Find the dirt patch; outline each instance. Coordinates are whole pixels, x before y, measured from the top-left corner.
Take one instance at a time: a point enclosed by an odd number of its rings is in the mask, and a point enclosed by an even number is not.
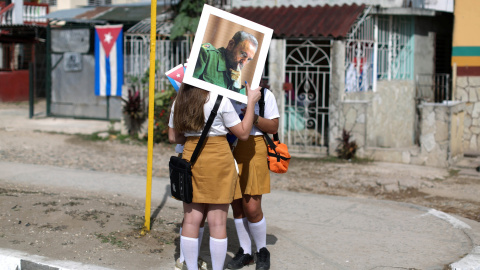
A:
[[[181,222],[181,209],[173,208],[162,209],[161,214],[151,221],[151,232],[145,235],[141,236],[141,230],[144,224],[144,217],[139,215],[144,212],[144,207],[141,202],[122,197],[105,197],[62,190],[58,191],[40,191],[24,186],[15,186],[3,183],[0,189],[0,199],[2,203],[0,207],[0,246],[57,259],[75,261],[120,269],[135,269],[139,264],[153,268],[161,262],[161,254],[173,254],[177,253],[179,223]],[[150,255],[159,254],[158,260]]]

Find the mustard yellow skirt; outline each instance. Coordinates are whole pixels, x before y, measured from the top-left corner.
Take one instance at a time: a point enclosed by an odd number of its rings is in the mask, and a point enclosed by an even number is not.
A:
[[[233,152],[234,157],[237,162],[239,171],[239,179],[237,187],[235,190],[235,199],[241,198],[242,194],[251,195],[258,195],[270,193],[270,175],[267,160],[267,147],[263,138],[263,136],[250,136],[247,141],[241,141],[239,140]]]
[[[197,203],[220,204],[228,204],[232,202],[234,197],[236,185],[238,181],[238,175],[236,170],[232,153],[227,140],[225,136],[206,137],[205,143],[192,169],[192,174],[193,198],[192,202]],[[189,161],[198,142],[199,137],[187,137],[183,152],[183,158]]]

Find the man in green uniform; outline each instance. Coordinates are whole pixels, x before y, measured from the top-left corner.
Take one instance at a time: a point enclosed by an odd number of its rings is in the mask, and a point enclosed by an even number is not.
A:
[[[248,62],[252,60],[258,47],[258,42],[254,36],[243,31],[238,31],[228,43],[226,48],[222,47],[217,49],[209,43],[202,44],[197,60],[193,76],[194,77],[227,89],[233,90],[239,92],[242,87],[241,82],[241,70]]]

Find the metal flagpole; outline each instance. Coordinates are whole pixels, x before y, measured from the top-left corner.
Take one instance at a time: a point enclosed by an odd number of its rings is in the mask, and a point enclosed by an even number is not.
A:
[[[152,171],[153,149],[153,136],[154,114],[154,99],[155,69],[155,65],[156,33],[156,14],[157,0],[151,0],[151,17],[150,50],[150,59],[149,82],[149,96],[148,103],[149,107],[148,114],[148,146],[147,169],[146,199],[145,210],[145,220],[144,227],[141,232],[142,236],[143,235],[150,231],[151,200],[152,186]]]

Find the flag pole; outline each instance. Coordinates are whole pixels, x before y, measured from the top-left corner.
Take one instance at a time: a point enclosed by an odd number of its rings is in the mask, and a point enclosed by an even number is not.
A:
[[[157,0],[151,0],[151,17],[150,50],[150,58],[149,81],[149,88],[148,111],[148,140],[147,169],[146,197],[145,210],[145,223],[141,233],[143,235],[150,231],[151,205],[152,181],[152,172],[153,150],[153,136],[154,114],[154,98],[155,70],[155,65],[156,33],[156,14]]]

